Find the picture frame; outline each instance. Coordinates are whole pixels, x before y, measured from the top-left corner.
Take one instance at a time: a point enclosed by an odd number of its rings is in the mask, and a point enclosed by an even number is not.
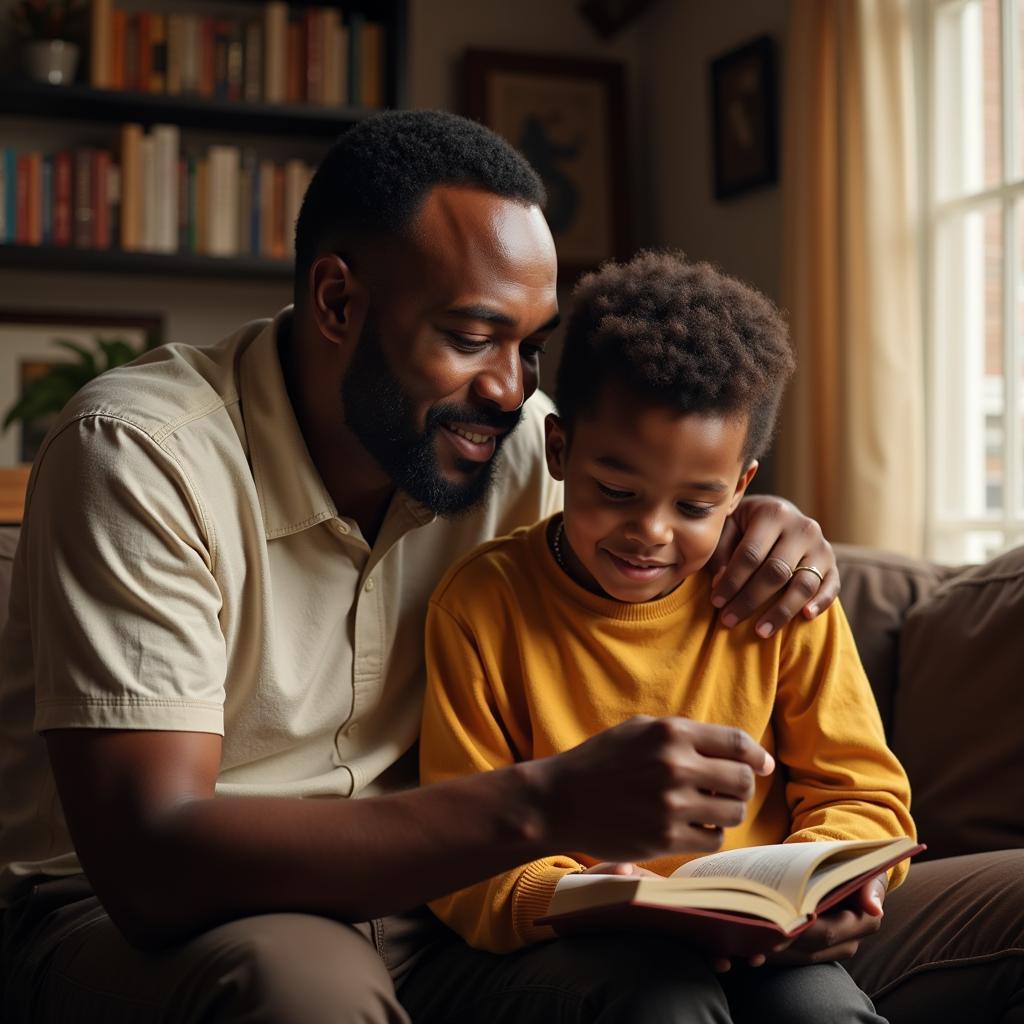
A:
[[[548,195],[546,213],[558,252],[560,285],[571,285],[579,276],[609,258],[626,256],[629,252],[626,154],[625,75],[621,62],[488,50],[467,50],[464,63],[467,114],[496,131],[527,157],[544,182]]]
[[[159,314],[102,313],[0,309],[0,424],[20,397],[24,386],[32,376],[42,373],[57,363],[74,362],[75,354],[55,343],[59,340],[67,340],[96,349],[98,339],[121,339],[139,348],[159,344],[163,336],[163,320]],[[0,433],[0,466],[24,466],[31,463],[56,414],[25,424],[16,422]]]
[[[712,60],[710,66],[712,112],[714,193],[717,200],[729,199],[778,182],[778,116],[776,43],[770,36],[760,36]]]

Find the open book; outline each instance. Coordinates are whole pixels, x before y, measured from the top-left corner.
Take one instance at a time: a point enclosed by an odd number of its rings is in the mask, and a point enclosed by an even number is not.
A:
[[[815,917],[857,890],[868,878],[925,849],[908,836],[893,840],[829,841],[770,845],[723,852],[691,860],[666,878],[658,877],[570,874],[560,880],[545,915],[535,922],[552,926],[560,934],[613,929],[670,931],[723,956],[747,956],[767,951],[806,928]]]

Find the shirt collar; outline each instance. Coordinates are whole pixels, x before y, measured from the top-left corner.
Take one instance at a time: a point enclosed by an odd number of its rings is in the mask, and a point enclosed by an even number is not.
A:
[[[250,460],[261,507],[266,537],[270,539],[295,533],[337,516],[337,510],[310,456],[287,391],[278,351],[280,330],[291,322],[292,309],[289,305],[265,326],[242,354],[240,361],[240,393]]]

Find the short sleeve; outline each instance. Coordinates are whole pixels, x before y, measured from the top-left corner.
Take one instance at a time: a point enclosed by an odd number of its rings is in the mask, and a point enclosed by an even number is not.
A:
[[[36,694],[36,731],[74,727],[197,731],[222,734],[226,651],[218,618],[221,602],[215,575],[215,539],[185,471],[163,447],[136,425],[110,416],[85,415],[68,423],[45,444],[32,473],[22,537]]]

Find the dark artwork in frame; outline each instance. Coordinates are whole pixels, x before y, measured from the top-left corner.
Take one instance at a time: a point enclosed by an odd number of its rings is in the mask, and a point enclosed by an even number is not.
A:
[[[495,130],[525,155],[541,176],[548,194],[546,214],[558,251],[560,284],[571,285],[581,274],[598,266],[603,260],[628,254],[628,231],[624,68],[619,62],[470,49],[465,58],[466,113]]]
[[[735,197],[754,189],[774,184],[778,179],[777,55],[775,42],[771,37],[761,36],[713,60],[710,65],[712,108],[714,193],[719,200]]]

